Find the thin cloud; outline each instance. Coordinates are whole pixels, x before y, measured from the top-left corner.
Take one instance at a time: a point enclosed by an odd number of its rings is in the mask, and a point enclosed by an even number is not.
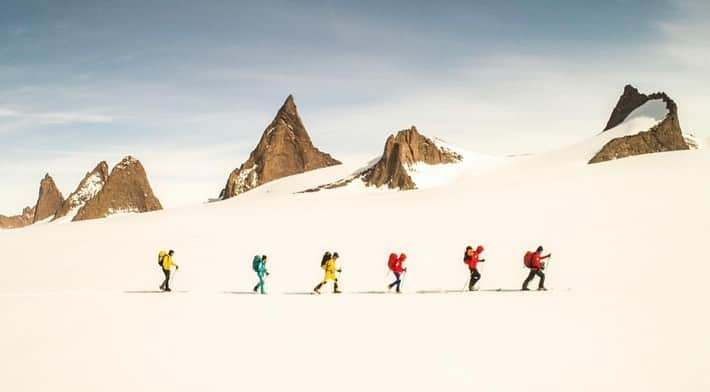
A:
[[[109,115],[86,112],[47,112],[43,113],[31,112],[23,112],[10,109],[6,109],[0,108],[0,132],[9,132],[46,126],[72,124],[105,124],[115,122],[115,117]]]
[[[12,109],[0,108],[0,117],[16,117],[20,116],[20,113]]]
[[[710,5],[707,1],[677,0],[671,3],[678,14],[671,19],[663,20],[658,23],[659,29],[664,38],[659,47],[661,53],[676,61],[680,65],[690,69],[707,71],[710,66],[710,54],[707,43],[710,42],[710,27],[706,21],[710,15]]]

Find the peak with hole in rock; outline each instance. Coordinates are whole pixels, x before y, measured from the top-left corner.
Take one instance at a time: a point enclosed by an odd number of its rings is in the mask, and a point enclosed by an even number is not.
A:
[[[640,93],[636,88],[630,85],[626,85],[623,92],[616,105],[603,132],[612,132],[618,127],[622,126],[630,117],[644,106],[651,102],[657,101],[665,106],[665,112],[661,119],[648,129],[637,130],[632,134],[623,135],[611,140],[603,146],[588,163],[596,163],[638,155],[658,152],[682,150],[690,149],[680,126],[678,115],[678,109],[676,104],[665,92],[659,92],[648,95]]]
[[[140,161],[128,155],[112,169],[100,191],[83,206],[72,220],[74,221],[101,218],[116,214],[127,213],[139,213],[163,209],[161,204],[154,194],[148,180],[145,170]]]
[[[61,207],[64,201],[63,196],[57,187],[52,177],[47,173],[44,178],[41,180],[38,199],[34,209],[35,212],[32,223],[38,222],[54,216]]]
[[[61,218],[71,213],[72,219],[80,209],[100,192],[108,179],[109,171],[107,163],[103,160],[90,172],[87,173],[73,193],[67,197],[62,206],[55,216],[54,220]]]
[[[257,146],[251,153],[247,161],[231,172],[224,189],[220,192],[220,199],[227,199],[271,181],[281,178],[313,170],[340,164],[338,160],[319,150],[314,146],[308,133],[299,116],[293,96],[289,95],[271,123],[267,126]]]

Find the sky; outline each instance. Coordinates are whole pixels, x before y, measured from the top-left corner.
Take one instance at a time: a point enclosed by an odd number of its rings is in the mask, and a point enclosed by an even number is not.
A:
[[[601,131],[625,84],[633,84],[643,92],[665,91],[678,103],[683,131],[705,138],[710,137],[709,95],[710,77],[710,2],[705,0],[527,1],[285,1],[69,1],[0,0],[0,214],[11,215],[36,202],[40,178],[49,171],[65,196],[72,192],[87,171],[104,159],[112,166],[129,153],[143,162],[157,197],[168,207],[201,203],[218,194],[230,172],[244,161],[286,97],[292,93],[315,145],[342,161],[364,163],[381,153],[387,135],[415,124],[424,135],[439,137],[466,149],[493,155],[542,152],[579,141]]]

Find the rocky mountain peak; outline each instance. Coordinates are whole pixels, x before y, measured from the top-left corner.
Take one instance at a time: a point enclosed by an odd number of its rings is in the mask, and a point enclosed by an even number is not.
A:
[[[279,110],[278,114],[283,115],[289,114],[298,116],[297,109],[293,95],[290,94],[286,99],[284,103],[280,109]]]
[[[453,152],[438,146],[430,139],[420,134],[413,125],[411,128],[399,131],[396,135],[390,135],[387,139],[382,157],[371,169],[364,173],[363,179],[367,185],[379,187],[385,185],[389,187],[403,190],[416,189],[416,185],[409,174],[408,169],[415,164],[420,162],[432,165],[458,162],[462,160],[461,156]]]
[[[90,200],[94,198],[101,190],[107,181],[109,174],[108,164],[103,160],[90,172],[86,174],[75,190],[65,201],[60,209],[55,216],[55,220],[65,216],[73,212],[74,214]]]
[[[32,223],[38,222],[48,218],[54,216],[61,207],[64,201],[63,196],[57,187],[52,177],[47,173],[41,181],[40,186],[38,199],[35,208],[35,212]]]
[[[341,163],[315,147],[299,115],[293,96],[289,95],[271,122],[264,131],[259,142],[246,161],[237,169],[231,172],[225,187],[220,194],[220,199],[230,198],[266,183],[280,178],[334,165]]]
[[[80,208],[73,221],[100,218],[121,213],[138,213],[163,209],[160,203],[155,196],[150,185],[144,168],[140,161],[131,156],[127,156],[112,169],[101,189]],[[104,167],[100,164],[97,170],[101,171]]]

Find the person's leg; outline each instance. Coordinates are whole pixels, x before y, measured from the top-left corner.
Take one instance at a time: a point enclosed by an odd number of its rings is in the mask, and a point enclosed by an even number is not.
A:
[[[334,280],[334,291],[332,292],[336,293],[340,293],[340,291],[338,289],[338,282],[337,278],[335,279]]]
[[[264,275],[260,274],[259,275],[259,282],[260,292],[261,294],[265,294],[265,284]]]
[[[473,290],[476,284],[479,280],[481,276],[477,269],[472,269],[471,272],[471,276],[469,286],[469,290]]]
[[[536,271],[532,269],[530,269],[529,273],[523,284],[522,288],[523,290],[527,290],[528,289],[528,285],[532,279],[533,279],[536,274]]]
[[[545,287],[544,285],[545,279],[545,274],[541,271],[543,270],[538,270],[537,272],[537,276],[541,277],[540,278],[538,289],[541,289]]]
[[[159,288],[160,290],[164,290],[167,282],[167,275],[165,274],[165,270],[161,268],[164,274],[164,279]]]
[[[163,285],[162,284],[163,290],[170,290],[169,284],[170,278],[170,270],[165,270],[165,269],[163,270],[165,277],[165,279]]]
[[[396,279],[396,290],[399,294],[400,291],[401,279],[401,273],[395,273]]]

